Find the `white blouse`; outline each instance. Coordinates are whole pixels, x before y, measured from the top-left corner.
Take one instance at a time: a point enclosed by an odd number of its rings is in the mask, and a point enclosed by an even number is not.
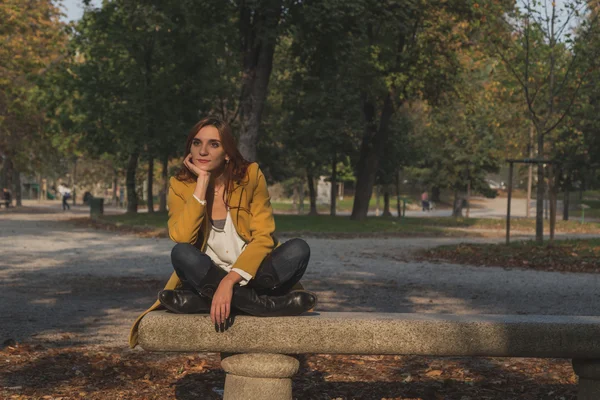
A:
[[[205,253],[209,256],[216,265],[228,272],[232,270],[233,265],[246,246],[246,244],[237,232],[233,223],[230,213],[228,208],[225,223],[223,229],[219,229],[211,224],[211,227],[207,241],[207,245]],[[250,279],[252,279],[252,275],[238,268],[233,268],[233,271],[237,272],[243,279],[239,284],[242,286],[247,284]]]

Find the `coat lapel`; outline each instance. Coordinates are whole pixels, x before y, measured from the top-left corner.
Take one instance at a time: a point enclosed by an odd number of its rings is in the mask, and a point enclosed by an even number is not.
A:
[[[233,222],[239,233],[239,228],[237,225],[239,211],[239,207],[243,190],[242,184],[234,181],[232,184],[232,188],[228,196],[229,209],[231,216]]]

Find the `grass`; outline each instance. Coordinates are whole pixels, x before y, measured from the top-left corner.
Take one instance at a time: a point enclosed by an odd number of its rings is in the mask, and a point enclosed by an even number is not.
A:
[[[463,218],[441,217],[439,218],[423,218],[431,221],[422,222],[434,226],[441,226],[459,228],[486,229],[489,230],[504,230],[506,227],[506,219],[480,218]],[[589,222],[582,224],[576,220],[563,221],[557,219],[556,224],[556,231],[560,233],[600,233],[600,224],[595,222]],[[535,231],[535,219],[517,218],[511,218],[511,231]],[[549,228],[549,221],[545,220],[544,225],[546,232]]]
[[[275,211],[284,212],[297,212],[297,205],[290,202],[283,202],[272,202],[272,206]],[[351,211],[353,206],[354,198],[346,196],[343,200],[336,199],[336,211]],[[415,198],[410,198],[407,204],[407,210],[412,204],[416,210],[420,206],[420,202]],[[390,196],[390,209],[393,211],[397,210],[397,201],[396,196]],[[327,204],[325,205],[317,205],[317,210],[321,213],[328,213],[331,207]],[[370,210],[374,210],[377,208],[377,204],[375,196],[370,198],[369,207]],[[309,199],[305,199],[304,206],[305,213],[310,210],[310,204]],[[381,195],[379,207],[381,211],[383,211],[384,203],[383,195],[382,197]]]
[[[289,215],[275,215],[277,232],[290,232],[308,234],[329,234],[340,235],[373,234],[383,234],[406,235],[419,234],[425,236],[439,236],[452,234],[441,226],[431,226],[423,224],[415,223],[416,218],[401,220],[393,218],[369,217],[362,221],[356,221],[352,220],[348,217],[332,217],[327,215],[313,216]]]
[[[166,212],[155,212],[153,213],[121,214],[115,215],[103,215],[99,220],[117,225],[118,226],[133,226],[153,228],[166,228],[167,224],[168,216]]]
[[[600,200],[583,200],[582,203],[588,206],[592,209],[600,209]]]
[[[585,218],[600,218],[600,200],[585,199],[581,202],[591,208],[585,209]],[[582,213],[581,209],[578,208],[577,210],[573,210],[569,212],[569,216],[573,218],[580,218]]]
[[[386,218],[370,217],[362,221],[354,221],[347,217],[333,217],[325,215],[314,216],[302,215],[275,215],[277,233],[330,234],[336,235],[379,234],[409,235],[417,233],[427,236],[453,235],[453,232],[446,232],[442,225],[438,226],[430,226],[419,223],[418,218],[407,218],[402,222],[396,218]],[[156,212],[152,214],[142,213],[135,214],[107,215],[100,217],[98,221],[122,228],[128,228],[132,227],[154,229],[166,229],[167,223],[167,214]]]
[[[305,215],[291,215],[275,214],[277,233],[313,234],[317,235],[328,234],[335,236],[347,236],[384,234],[401,236],[405,235],[440,236],[449,235],[454,236],[476,230],[489,230],[503,232],[505,228],[505,219],[473,218],[431,217],[409,217],[402,219],[395,218],[369,217],[362,221],[355,221],[345,216],[332,217],[328,215],[309,216]],[[102,216],[98,221],[118,227],[126,228],[131,227],[154,229],[166,229],[167,223],[167,214],[156,212],[151,214],[145,213]],[[600,233],[600,224],[594,222],[582,224],[577,220],[565,221],[559,220],[556,227],[557,233]],[[535,219],[516,218],[511,220],[511,231],[524,231],[532,233],[535,231]],[[549,224],[545,220],[546,232]]]
[[[557,240],[550,242],[539,243],[532,241],[522,241],[514,242],[507,246],[503,244],[465,244],[442,246],[419,252],[418,257],[424,259],[442,260],[454,263],[481,266],[495,266],[550,271],[600,273],[600,239],[578,239],[576,240]]]
[[[593,218],[595,219],[600,218],[600,209],[587,209],[586,208],[584,217],[585,219],[589,218]],[[581,218],[582,212],[579,210],[574,210],[569,212],[569,217],[572,218]]]

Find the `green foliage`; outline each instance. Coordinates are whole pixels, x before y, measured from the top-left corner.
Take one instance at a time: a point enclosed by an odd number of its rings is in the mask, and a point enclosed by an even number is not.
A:
[[[39,83],[60,59],[66,40],[62,24],[59,20],[60,11],[50,0],[37,0],[26,3],[16,0],[7,0],[0,3],[0,19],[2,23],[0,30],[0,119],[0,156],[10,158],[13,166],[17,171],[34,173],[53,167],[55,151],[46,134],[44,108],[39,99],[42,94]]]
[[[534,0],[521,3],[521,7],[513,7],[508,14],[498,17],[491,8],[482,10],[483,15],[489,17],[485,25],[486,37],[492,51],[502,61],[507,72],[511,74],[514,82],[511,92],[520,93],[523,106],[536,131],[537,158],[558,158],[574,170],[580,170],[583,166],[581,161],[586,152],[581,129],[583,121],[573,124],[569,117],[578,112],[581,119],[585,101],[585,89],[593,82],[591,74],[596,67],[599,53],[598,46],[592,43],[599,36],[598,12],[591,9],[598,3],[581,0],[571,0],[562,2],[542,3]]]
[[[547,140],[542,153],[565,161],[562,181],[572,186],[583,180],[600,154],[598,115],[597,58],[590,56],[600,48],[599,35],[592,30],[592,16],[583,18],[578,31],[564,33],[563,41],[552,40],[544,26],[545,16],[532,9],[519,9],[510,1],[372,0],[309,0],[300,2],[284,1],[282,19],[276,28],[263,31],[278,37],[258,148],[259,159],[270,181],[300,181],[308,174],[331,176],[331,164],[337,162],[338,181],[349,181],[366,169],[371,183],[393,184],[401,168],[405,176],[424,184],[463,191],[469,181],[473,189],[486,193],[485,174],[496,170],[504,158],[528,156],[529,130],[532,117]],[[37,132],[40,125],[52,138],[45,143],[70,157],[100,157],[120,169],[132,153],[164,159],[179,155],[188,128],[202,116],[214,113],[231,122],[235,132],[244,132],[241,114],[242,83],[246,73],[244,56],[261,53],[240,48],[242,17],[239,10],[266,10],[267,0],[248,2],[149,0],[134,2],[117,0],[103,3],[102,8],[87,7],[83,19],[70,28],[69,50],[60,61],[48,55],[60,47],[60,25],[52,25],[45,40],[30,37],[40,57],[12,57],[18,50],[14,43],[11,51],[0,50],[0,59],[25,76],[47,64],[43,80],[17,87],[17,75],[0,76],[0,86],[11,89],[0,94],[1,127],[0,151],[23,144],[14,132]],[[25,16],[6,29],[27,29]],[[571,112],[555,130],[548,130],[568,108]],[[21,150],[24,168],[34,157]],[[517,97],[525,89],[530,95],[530,104]],[[358,181],[358,191],[370,191],[370,186]],[[555,90],[549,86],[550,70],[554,71]],[[30,10],[27,18],[47,18]],[[529,26],[522,25],[527,14],[531,17]],[[15,8],[0,7],[7,14]]]
[[[131,152],[140,152],[153,157],[171,157],[181,151],[188,129],[203,115],[216,111],[215,102],[226,94],[226,78],[232,73],[226,65],[228,54],[220,45],[215,29],[222,34],[230,24],[230,10],[213,2],[173,1],[147,1],[137,2],[116,1],[104,3],[99,9],[87,8],[81,21],[74,26],[69,62],[64,64],[58,85],[66,90],[57,96],[56,112],[61,121],[61,128],[65,133],[63,140],[75,142],[76,147],[95,157],[105,153],[115,154],[123,163]],[[197,23],[210,14],[212,25]],[[223,80],[213,78],[222,74]]]
[[[504,125],[502,109],[504,105],[495,101],[498,97],[497,82],[491,77],[482,73],[491,61],[485,58],[477,60],[473,54],[463,53],[464,63],[471,67],[459,77],[463,80],[452,91],[441,95],[437,106],[431,107],[425,104],[414,104],[412,108],[415,129],[411,140],[421,158],[407,172],[426,186],[433,186],[460,191],[464,191],[470,181],[472,189],[491,196],[485,181],[487,173],[497,171],[502,161],[503,151],[502,131],[500,127]]]

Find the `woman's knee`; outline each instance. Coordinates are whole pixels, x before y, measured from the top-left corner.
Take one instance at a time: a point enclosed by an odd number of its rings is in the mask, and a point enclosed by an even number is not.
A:
[[[197,267],[210,262],[210,259],[207,255],[191,244],[187,243],[178,243],[173,248],[171,252],[171,259],[173,266],[177,269],[186,269],[192,267]]]
[[[304,260],[308,260],[310,257],[310,248],[308,244],[302,239],[298,238],[294,238],[287,241],[283,244],[286,246],[286,251],[288,252],[288,256],[299,259]]]

